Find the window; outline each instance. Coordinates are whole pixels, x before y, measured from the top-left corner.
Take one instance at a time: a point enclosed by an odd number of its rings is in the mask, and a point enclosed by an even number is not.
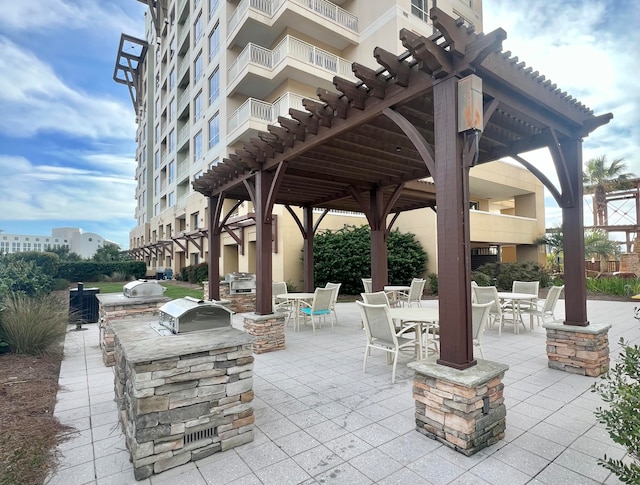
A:
[[[217,112],[209,121],[209,149],[213,148],[219,141],[219,117]]]
[[[155,128],[155,141],[157,144],[160,140],[160,126],[158,123]]]
[[[202,21],[202,16],[203,15],[199,14],[194,23],[194,46],[200,40],[203,34]]]
[[[169,75],[169,88],[170,90],[174,89],[176,82],[176,75],[175,68],[172,68]]]
[[[219,23],[217,23],[209,37],[209,62],[218,54],[220,47],[220,42]]]
[[[158,195],[160,191],[160,181],[159,177],[155,177],[154,184],[154,195]]]
[[[199,52],[194,61],[194,83],[195,83],[202,77],[203,71],[203,67],[202,52]]]
[[[157,202],[154,206],[154,216],[156,216],[160,214],[160,204],[158,203]]]
[[[201,177],[203,173],[202,170],[200,170],[194,174],[193,180],[196,180]]]
[[[173,207],[175,204],[175,194],[174,192],[170,192],[168,196],[168,207]]]
[[[199,131],[195,136],[193,140],[194,142],[194,161],[195,161],[199,160],[202,156],[202,131]]]
[[[176,38],[177,37],[173,36],[170,42],[170,59],[172,59],[175,53],[176,48],[177,44]]]
[[[175,140],[176,142],[175,135],[175,130],[171,130],[169,134],[168,141],[168,148],[170,153],[174,151],[175,149]]]
[[[199,226],[199,212],[194,212],[196,213],[192,213],[190,218],[191,220],[191,230],[194,230],[198,228]]]
[[[411,13],[416,16],[422,20],[426,22],[429,20],[428,7],[428,0],[411,0]]]
[[[219,158],[216,158],[210,163],[208,168],[211,169],[219,164]]]
[[[171,122],[175,117],[175,110],[176,108],[175,103],[175,99],[171,99],[170,103],[169,101],[168,118],[168,122]]]
[[[174,163],[173,161],[169,163],[168,168],[168,183],[172,183],[175,179],[175,161]]]
[[[201,91],[195,96],[194,101],[194,122],[197,122],[202,116],[202,91]]]
[[[219,69],[217,66],[215,70],[209,79],[209,106],[219,97],[219,87],[220,83],[219,76]]]
[[[155,156],[154,157],[155,159],[154,166],[156,170],[159,169],[160,163],[160,154],[159,150],[155,152]]]
[[[209,3],[209,19],[211,19],[216,11],[219,4],[219,0],[210,0]]]

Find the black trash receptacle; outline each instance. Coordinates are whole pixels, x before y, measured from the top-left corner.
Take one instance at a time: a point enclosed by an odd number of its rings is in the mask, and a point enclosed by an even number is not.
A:
[[[70,289],[69,306],[70,315],[78,315],[81,319],[83,323],[96,323],[99,319],[99,303],[96,295],[100,292],[100,288],[84,288],[83,283],[78,283],[78,287],[75,289]]]

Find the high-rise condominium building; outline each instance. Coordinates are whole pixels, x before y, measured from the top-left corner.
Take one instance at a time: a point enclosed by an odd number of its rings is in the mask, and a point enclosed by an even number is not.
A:
[[[482,0],[147,0],[138,0],[150,6],[146,12],[146,39],[137,39],[123,34],[114,79],[129,86],[137,118],[136,227],[130,232],[130,249],[151,267],[173,267],[174,271],[207,259],[206,242],[207,200],[190,185],[195,179],[282,117],[288,116],[289,108],[303,110],[302,98],[316,98],[316,88],[333,89],[334,75],[357,81],[350,68],[354,61],[377,70],[373,52],[376,45],[400,55],[404,50],[398,34],[403,27],[426,37],[434,33],[428,10],[435,6],[479,31],[482,27]],[[253,271],[251,203],[244,203],[226,227],[227,235],[223,243],[221,269],[225,271]],[[295,279],[293,266],[299,267],[299,247],[291,245],[292,255],[274,263],[274,278]],[[291,243],[296,225],[286,212],[277,207],[279,244]],[[367,221],[357,214],[341,214],[322,222],[339,228],[348,223],[359,225]]]

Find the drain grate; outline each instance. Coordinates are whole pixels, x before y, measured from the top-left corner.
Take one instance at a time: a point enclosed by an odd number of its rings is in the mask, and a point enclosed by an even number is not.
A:
[[[208,428],[197,431],[191,433],[185,434],[184,441],[184,445],[189,444],[201,440],[213,437],[215,434],[215,427]]]

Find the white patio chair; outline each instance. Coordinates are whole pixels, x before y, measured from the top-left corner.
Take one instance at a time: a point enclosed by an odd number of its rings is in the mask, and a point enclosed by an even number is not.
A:
[[[390,302],[387,293],[383,291],[376,292],[362,293],[361,294],[364,303],[368,304],[377,305],[384,304],[390,307]]]
[[[484,359],[482,344],[484,332],[489,319],[491,308],[493,304],[491,301],[487,303],[479,304],[472,304],[472,326],[473,348],[478,348],[481,358]]]
[[[395,383],[395,377],[398,357],[400,350],[411,347],[414,350],[417,343],[416,337],[410,338],[403,336],[407,332],[415,332],[415,325],[409,325],[405,326],[398,332],[396,332],[393,321],[390,314],[390,309],[386,304],[374,305],[358,302],[357,303],[360,309],[367,339],[367,344],[364,355],[363,372],[366,372],[366,363],[371,349],[379,349],[387,352],[387,362],[393,364],[392,373],[392,383]]]
[[[373,291],[372,288],[372,278],[363,278],[361,279],[363,284],[365,294],[366,293],[370,293]]]
[[[477,304],[492,303],[490,310],[490,315],[489,326],[492,327],[497,323],[498,327],[499,336],[501,336],[501,332],[505,321],[505,313],[501,305],[496,286],[479,286],[475,288]]]
[[[331,311],[332,311],[334,315],[335,321],[337,324],[337,319],[336,306],[338,294],[341,286],[341,283],[335,283],[327,282],[325,286],[325,288],[330,288],[334,290],[333,296],[331,304]]]
[[[556,318],[554,314],[555,308],[560,295],[564,288],[564,285],[560,286],[552,286],[549,290],[546,298],[543,304],[537,304],[533,307],[520,310],[524,314],[529,314],[531,317],[536,316],[539,327],[541,323],[546,323],[546,318],[551,318],[551,321],[556,321]]]
[[[421,306],[421,301],[424,288],[426,281],[425,279],[414,278],[411,283],[410,288],[408,292],[398,292],[398,302],[399,300],[404,307],[404,303],[411,308],[412,304],[416,302],[417,306]]]
[[[305,319],[310,317],[314,334],[315,336],[316,322],[317,317],[319,327],[328,315],[331,322],[333,330],[334,324],[331,311],[331,305],[334,289],[332,288],[316,288],[313,300],[311,304],[304,301],[299,302],[303,305],[300,309],[300,312],[304,315]]]
[[[528,301],[524,300],[519,302],[520,308],[520,312],[526,308],[530,308],[535,307],[536,303],[539,293],[539,281],[520,281],[514,280],[512,284],[512,293],[523,293],[535,295],[535,299]],[[512,308],[514,304],[513,302],[507,302],[502,308]]]
[[[475,288],[479,287],[478,286],[478,284],[474,281],[472,280],[470,284],[471,286],[471,298],[472,304],[475,303],[477,303],[477,298],[475,292]]]
[[[288,299],[284,298],[277,298],[277,295],[286,293],[288,292],[286,282],[272,282],[272,300],[273,310],[275,314],[277,312],[286,314],[287,318],[286,319],[285,324],[288,324],[294,310],[295,306],[294,302]]]

